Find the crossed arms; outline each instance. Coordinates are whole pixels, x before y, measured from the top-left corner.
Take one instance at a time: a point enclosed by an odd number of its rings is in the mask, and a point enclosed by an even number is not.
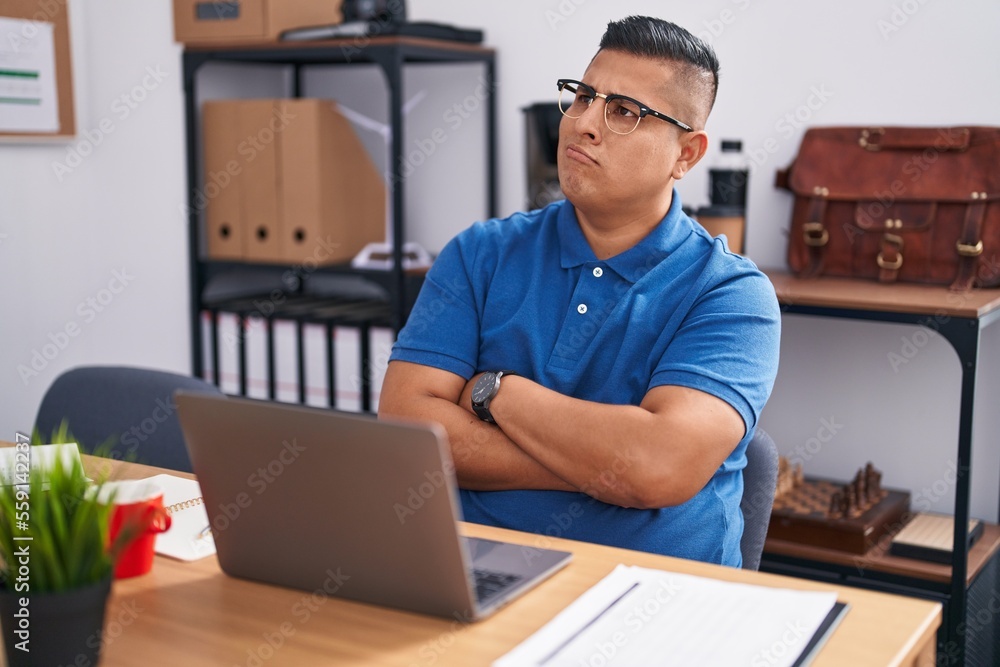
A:
[[[396,360],[388,365],[380,400],[379,415],[434,421],[442,424],[448,433],[458,481],[461,487],[476,490],[542,489],[584,492],[607,503],[634,508],[659,508],[685,503],[702,489],[746,433],[742,417],[730,404],[708,393],[681,386],[666,385],[650,389],[639,406],[604,404],[567,397],[520,376],[504,376],[501,389],[489,406],[500,427],[481,421],[472,411],[470,394],[477,375],[468,381],[456,374],[432,367]]]

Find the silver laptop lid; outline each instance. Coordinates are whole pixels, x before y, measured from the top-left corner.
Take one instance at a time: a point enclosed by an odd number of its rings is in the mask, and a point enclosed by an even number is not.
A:
[[[458,505],[454,476],[445,431],[438,425],[391,423],[356,414],[245,399],[178,392],[175,400],[190,456],[203,493],[222,570],[232,576],[464,620],[479,618],[470,586],[467,556],[457,531]]]

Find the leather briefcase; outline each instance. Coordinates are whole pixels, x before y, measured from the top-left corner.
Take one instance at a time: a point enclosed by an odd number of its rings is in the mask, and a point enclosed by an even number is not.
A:
[[[831,276],[876,279],[884,283],[901,282],[948,285],[954,290],[1000,285],[1000,127],[827,127],[807,129],[792,165],[777,174],[776,185],[791,190],[795,197],[788,246],[788,265],[800,277]]]

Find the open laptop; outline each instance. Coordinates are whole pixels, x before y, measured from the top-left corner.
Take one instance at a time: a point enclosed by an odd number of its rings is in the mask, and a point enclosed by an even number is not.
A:
[[[439,425],[380,421],[371,416],[225,396],[178,392],[175,397],[182,429],[209,516],[221,569],[231,576],[467,621],[482,619],[569,563],[571,553],[459,536],[459,499],[446,434]]]

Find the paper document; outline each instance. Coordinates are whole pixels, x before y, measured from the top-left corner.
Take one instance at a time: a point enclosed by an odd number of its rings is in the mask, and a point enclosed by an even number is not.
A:
[[[171,527],[165,532],[157,536],[155,544],[156,553],[181,560],[192,561],[217,553],[209,525],[209,518],[201,494],[200,486],[197,481],[166,474],[161,474],[146,479],[159,485],[164,491],[164,504],[171,516]]]
[[[55,132],[59,130],[57,89],[56,83],[54,29],[52,23],[0,17],[0,132]]]
[[[621,565],[528,639],[494,663],[495,667],[566,667],[626,665],[697,666],[764,665],[771,667],[793,667],[797,662],[836,604],[836,593],[800,591],[749,585],[643,568]]]

